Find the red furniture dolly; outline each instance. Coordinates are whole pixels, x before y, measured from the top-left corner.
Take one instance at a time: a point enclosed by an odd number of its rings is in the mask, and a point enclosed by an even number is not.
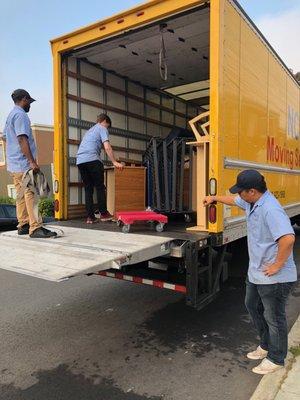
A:
[[[125,212],[116,212],[117,222],[118,226],[121,226],[123,223],[122,230],[123,233],[128,233],[130,230],[130,226],[134,223],[138,221],[157,222],[156,229],[157,232],[163,232],[164,226],[168,221],[168,217],[164,215],[151,211],[129,211]]]

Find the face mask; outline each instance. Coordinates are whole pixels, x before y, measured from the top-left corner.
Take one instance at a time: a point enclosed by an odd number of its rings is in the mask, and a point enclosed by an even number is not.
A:
[[[30,109],[30,104],[27,105],[23,107],[23,108],[26,113],[28,113]]]

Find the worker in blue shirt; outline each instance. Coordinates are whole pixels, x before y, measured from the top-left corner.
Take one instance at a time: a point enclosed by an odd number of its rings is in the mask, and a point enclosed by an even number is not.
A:
[[[97,200],[101,221],[107,221],[112,220],[113,216],[107,211],[106,190],[104,183],[104,167],[101,158],[101,149],[103,147],[114,166],[118,169],[123,169],[123,164],[116,161],[112,148],[109,141],[109,136],[108,129],[111,125],[111,119],[105,114],[100,114],[97,119],[97,123],[85,133],[78,150],[76,163],[79,169],[85,189],[85,197],[87,217],[86,224],[92,224],[98,221],[95,216],[94,210],[93,197],[94,188],[96,188]]]
[[[295,239],[295,235],[288,216],[274,196],[268,191],[264,177],[257,170],[244,170],[238,175],[236,184],[228,190],[233,194],[239,194],[235,196],[206,196],[202,203],[206,206],[214,202],[219,202],[232,206],[236,205],[245,211],[247,224],[247,234],[249,258],[249,266],[246,284],[246,293],[245,304],[260,337],[260,343],[257,349],[247,354],[248,358],[252,360],[262,360],[260,364],[251,370],[258,374],[267,374],[283,367],[287,352],[288,335],[285,308],[287,299],[293,285],[297,280],[297,272],[295,263],[293,259],[293,247]]]
[[[37,197],[28,187],[24,188],[22,186],[24,173],[31,169],[35,172],[39,171],[39,167],[36,160],[36,147],[32,133],[30,120],[27,114],[30,109],[31,103],[35,101],[25,89],[16,89],[11,96],[15,105],[11,112],[8,115],[3,133],[3,139],[6,144],[6,148],[7,170],[13,175],[13,180],[17,195],[16,202],[16,207],[18,223],[18,235],[24,235],[29,234],[31,238],[47,238],[54,237],[58,234],[47,229],[42,226],[42,219],[38,210]]]

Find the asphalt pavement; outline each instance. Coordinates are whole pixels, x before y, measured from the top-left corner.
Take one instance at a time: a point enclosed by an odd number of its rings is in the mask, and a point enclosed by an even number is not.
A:
[[[245,353],[257,345],[256,335],[243,304],[244,292],[243,280],[236,278],[229,281],[216,300],[200,312],[186,306],[183,295],[166,290],[100,277],[89,277],[75,278],[63,283],[53,283],[0,270],[0,400],[176,400],[233,400],[248,400],[255,389],[261,377],[252,373],[253,362],[246,359]],[[288,322],[290,327],[298,316],[300,307],[300,285],[291,294],[288,306]],[[298,236],[295,253],[300,265],[300,240]]]

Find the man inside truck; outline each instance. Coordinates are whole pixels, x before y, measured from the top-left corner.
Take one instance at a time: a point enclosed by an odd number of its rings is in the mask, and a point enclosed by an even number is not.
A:
[[[97,118],[97,123],[87,131],[82,140],[77,153],[77,161],[76,163],[79,169],[85,189],[85,195],[87,219],[86,224],[92,224],[99,221],[95,216],[93,197],[94,188],[96,188],[97,202],[101,221],[110,221],[114,217],[107,211],[106,190],[104,183],[104,167],[101,158],[101,152],[102,146],[115,167],[122,170],[124,165],[116,161],[112,148],[109,141],[109,136],[108,129],[111,125],[111,120],[107,114],[100,114]]]
[[[295,239],[295,235],[289,219],[284,210],[274,196],[268,191],[264,177],[256,170],[245,170],[238,175],[236,184],[229,189],[232,194],[239,194],[235,196],[207,196],[203,201],[204,206],[217,202],[232,206],[238,206],[246,212],[248,248],[249,256],[249,267],[246,282],[246,291],[245,304],[260,338],[260,345],[254,350],[246,355],[250,360],[262,360],[260,364],[251,370],[256,373],[264,375],[275,371],[283,367],[287,353],[288,335],[285,308],[288,296],[294,283],[297,279],[297,272],[292,253]]]
[[[18,223],[18,235],[25,235],[29,234],[31,238],[49,238],[57,236],[57,233],[49,230],[42,226],[42,218],[39,212],[38,207],[37,197],[29,187],[23,188],[23,179],[24,173],[31,169],[35,172],[39,171],[39,167],[36,160],[36,147],[31,128],[31,123],[27,114],[30,109],[31,103],[35,101],[25,89],[18,89],[13,92],[11,96],[15,106],[9,114],[7,118],[3,134],[3,139],[6,144],[7,170],[12,173],[14,185],[16,189],[17,198],[16,199],[16,208]]]

